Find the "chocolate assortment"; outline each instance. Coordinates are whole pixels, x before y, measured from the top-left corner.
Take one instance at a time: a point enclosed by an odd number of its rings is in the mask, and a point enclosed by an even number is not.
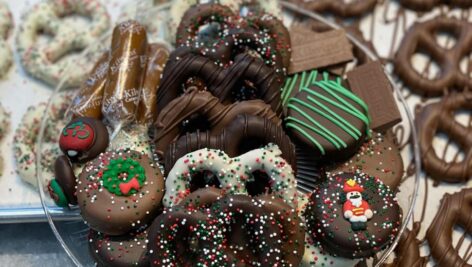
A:
[[[56,158],[54,179],[48,185],[49,194],[59,206],[77,205],[90,231],[89,249],[97,264],[105,266],[207,266],[301,266],[334,261],[352,263],[372,256],[388,247],[398,235],[403,213],[395,198],[404,173],[404,166],[392,129],[401,119],[387,78],[380,63],[357,60],[344,30],[334,30],[321,33],[301,27],[290,33],[278,18],[262,12],[251,12],[241,17],[222,4],[197,4],[187,10],[177,30],[175,50],[170,51],[166,44],[149,43],[145,28],[136,21],[127,21],[115,26],[109,51],[103,54],[76,96],[69,111],[73,118],[62,130],[59,141],[63,155]],[[346,75],[347,64],[359,65]]]

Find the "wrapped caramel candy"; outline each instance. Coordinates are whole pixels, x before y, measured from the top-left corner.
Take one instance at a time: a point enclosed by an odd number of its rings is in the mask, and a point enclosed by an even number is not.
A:
[[[112,39],[112,49],[108,71],[107,82],[104,91],[102,110],[103,115],[114,128],[130,123],[136,119],[136,112],[140,97],[144,77],[148,44],[146,34],[144,27],[135,21],[126,21],[115,27]]]

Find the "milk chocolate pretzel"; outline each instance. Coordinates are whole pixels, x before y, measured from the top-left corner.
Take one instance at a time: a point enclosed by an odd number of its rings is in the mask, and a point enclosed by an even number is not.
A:
[[[290,61],[290,36],[288,31],[280,20],[271,15],[263,13],[256,15],[252,15],[242,18],[237,15],[228,7],[218,4],[200,4],[189,8],[183,17],[177,31],[177,37],[176,42],[177,46],[193,46],[197,35],[201,26],[211,23],[216,23],[220,24],[222,29],[219,30],[221,37],[217,42],[207,47],[201,48],[202,53],[224,63],[228,63],[240,46],[246,47],[250,47],[264,58],[270,62],[274,61],[274,65],[280,70],[288,68]],[[198,46],[202,45],[197,41]]]
[[[168,61],[163,73],[163,77],[157,95],[157,110],[158,114],[174,99],[178,97],[181,92],[181,87],[189,78],[194,77],[201,79],[207,87],[209,91],[223,103],[231,102],[233,91],[240,89],[245,80],[253,83],[253,87],[257,89],[257,94],[265,103],[269,104],[274,112],[280,116],[282,109],[280,98],[280,88],[282,87],[283,77],[273,69],[265,65],[261,59],[253,57],[248,54],[240,54],[236,56],[235,61],[230,67],[225,69],[214,64],[214,62],[208,58],[190,53],[185,53],[183,57],[177,57]]]
[[[441,201],[441,204],[434,219],[427,231],[426,235],[432,256],[438,266],[472,266],[466,262],[468,262],[468,258],[462,257],[459,254],[460,247],[455,247],[452,243],[453,238],[452,238],[454,227],[457,225],[463,228],[466,233],[472,233],[472,189],[463,189],[462,191],[452,194],[445,194]]]
[[[451,6],[452,7],[467,8],[472,7],[472,2],[468,0],[400,0],[400,4],[405,7],[416,11],[423,11],[421,12],[429,11],[438,6],[442,4]]]
[[[188,153],[204,148],[218,149],[227,153],[231,157],[235,157],[245,152],[244,144],[257,145],[261,145],[257,142],[261,142],[264,145],[271,143],[277,144],[282,152],[282,156],[292,167],[296,173],[296,158],[295,147],[280,125],[272,123],[269,119],[261,117],[249,115],[240,115],[235,118],[223,129],[218,133],[214,133],[209,131],[203,132],[188,133],[169,145],[165,155],[165,165],[166,171],[170,171],[176,161]]]
[[[401,267],[405,266],[414,267],[426,267],[427,263],[427,258],[421,256],[419,247],[420,241],[416,238],[420,230],[420,223],[416,222],[413,225],[413,230],[405,229],[399,241],[395,250],[395,258],[393,262],[386,264],[381,265],[384,267]]]
[[[263,196],[255,198],[243,195],[233,195],[223,196],[220,190],[213,188],[206,188],[197,190],[185,198],[181,205],[167,210],[154,221],[150,228],[149,241],[149,248],[151,252],[151,262],[156,266],[161,266],[164,262],[184,266],[190,266],[210,260],[216,265],[225,266],[230,263],[237,264],[238,267],[245,262],[258,263],[262,266],[298,266],[304,251],[303,241],[304,235],[304,229],[300,226],[301,222],[294,210],[280,199],[269,196]],[[164,244],[166,249],[161,249]]]
[[[461,60],[469,55],[472,50],[472,23],[462,20],[440,16],[424,22],[415,23],[406,34],[401,43],[394,60],[395,71],[410,89],[422,94],[429,96],[435,96],[440,95],[447,90],[452,89],[462,90],[465,88],[472,88],[472,80],[467,73],[463,73],[460,68]],[[421,75],[412,65],[411,59],[416,52],[425,52],[440,66],[440,75],[435,79],[430,79]],[[450,49],[442,48],[436,41],[434,37],[438,31],[445,31],[457,36],[457,44]]]
[[[292,1],[302,6],[307,9],[317,12],[324,13],[330,13],[336,16],[344,18],[354,17],[358,17],[372,11],[375,7],[377,3],[377,0],[356,0],[352,1],[338,0],[296,0]]]
[[[472,109],[472,93],[467,92],[463,93],[458,93],[447,96],[441,101],[425,106],[416,117],[417,128],[419,131],[420,147],[422,155],[422,160],[425,171],[437,182],[441,181],[455,183],[468,181],[472,174],[472,130],[462,125],[454,119],[454,112],[461,109]],[[432,143],[435,135],[440,132],[445,133],[458,144],[465,153],[465,159],[461,162],[447,162],[443,159],[437,156]]]
[[[269,120],[276,125],[281,125],[281,121],[277,115],[262,100],[252,100],[234,103],[227,105],[220,103],[219,99],[215,97],[210,93],[206,91],[191,90],[185,94],[171,101],[159,114],[156,121],[156,135],[155,139],[156,151],[159,156],[163,157],[168,146],[171,142],[176,141],[182,132],[181,128],[184,121],[197,117],[198,114],[206,119],[207,124],[206,126],[212,134],[220,133],[223,129],[239,115],[244,114],[255,115]]]

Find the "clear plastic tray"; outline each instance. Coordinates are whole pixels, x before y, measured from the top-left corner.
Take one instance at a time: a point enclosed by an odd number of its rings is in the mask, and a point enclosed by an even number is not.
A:
[[[416,167],[413,173],[410,172],[400,187],[400,191],[398,197],[400,205],[403,210],[403,223],[399,234],[393,245],[378,254],[379,261],[374,262],[376,266],[383,262],[394,249],[412,214],[416,197],[418,192],[418,188],[420,171],[420,160],[417,142],[417,136],[413,124],[413,117],[405,101],[390,75],[387,74],[392,84],[395,89],[393,93],[397,102],[403,118],[402,123],[395,127],[402,129],[394,132],[407,136],[411,133],[411,137],[402,149],[402,155],[406,169],[409,162],[414,161]],[[41,198],[46,216],[51,227],[55,235],[73,262],[79,266],[94,266],[94,262],[89,254],[87,240],[88,228],[82,220],[80,220],[79,208],[63,209],[57,208],[49,196],[47,190],[40,190]],[[284,21],[288,27],[294,20],[294,18],[305,17],[311,18],[327,25],[333,28],[339,28],[339,26],[328,21],[318,14],[301,9],[295,5],[287,2],[282,2]],[[139,19],[164,17],[171,4],[162,4],[146,11],[145,13],[140,13]],[[364,46],[355,37],[348,35],[349,39],[358,47],[362,50],[373,60],[377,59],[374,53]],[[47,118],[44,116],[39,137],[38,144],[40,146]],[[70,221],[59,220],[55,215],[59,210],[62,215],[75,219]],[[39,169],[38,171],[38,181],[43,189],[45,188],[44,180]],[[157,37],[166,40],[167,34],[163,26]],[[62,88],[58,86],[51,100],[58,95]],[[102,43],[109,39],[109,34],[99,41]],[[301,193],[306,193],[306,188],[299,188]],[[41,160],[41,155],[37,155],[37,161]],[[371,261],[369,265],[375,265]]]

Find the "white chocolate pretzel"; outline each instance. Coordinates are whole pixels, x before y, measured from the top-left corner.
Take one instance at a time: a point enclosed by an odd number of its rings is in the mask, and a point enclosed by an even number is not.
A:
[[[69,71],[64,86],[69,87],[79,86],[93,66],[95,60],[88,58],[80,58],[68,57],[60,60],[65,56],[73,52],[84,49],[91,45],[98,42],[98,38],[108,30],[110,26],[110,19],[106,9],[98,0],[70,0],[66,1],[60,0],[45,0],[34,6],[29,12],[25,14],[17,36],[17,48],[18,52],[21,56],[21,61],[26,71],[34,77],[43,81],[51,85],[57,85],[66,73],[68,65],[73,66],[73,71]],[[84,16],[90,18],[90,24],[84,27],[83,22],[81,25],[68,21],[60,20],[64,17],[71,14]],[[41,44],[37,42],[38,36],[42,32],[51,35],[51,40],[46,44]]]
[[[12,16],[6,4],[2,1],[0,1],[0,78],[4,76],[7,72],[11,65],[13,60],[12,51],[7,43],[7,39],[11,30],[13,26],[13,21]]]
[[[37,186],[36,168],[37,139],[40,129],[42,119],[45,114],[47,103],[41,103],[37,105],[29,107],[27,111],[24,115],[20,124],[15,132],[13,143],[17,172],[23,180],[34,186]],[[65,112],[72,101],[72,95],[69,93],[61,93],[53,98],[50,108],[47,110],[48,118],[42,142],[41,152],[42,156],[41,163],[41,168],[42,176],[45,180],[53,178],[53,170],[54,162],[62,153],[59,147],[59,137],[63,127],[69,122],[64,116]]]
[[[277,145],[270,144],[263,148],[253,150],[235,158],[231,158],[222,151],[213,149],[201,149],[188,154],[178,160],[167,177],[166,182],[166,192],[163,199],[163,203],[165,207],[170,207],[179,204],[181,200],[189,194],[189,186],[192,174],[203,171],[211,171],[219,180],[222,189],[231,194],[247,194],[246,183],[250,178],[253,171],[264,171],[271,179],[270,186],[274,195],[281,197],[290,205],[296,207],[297,203],[297,198],[296,181],[291,167],[281,156],[281,152]]]

